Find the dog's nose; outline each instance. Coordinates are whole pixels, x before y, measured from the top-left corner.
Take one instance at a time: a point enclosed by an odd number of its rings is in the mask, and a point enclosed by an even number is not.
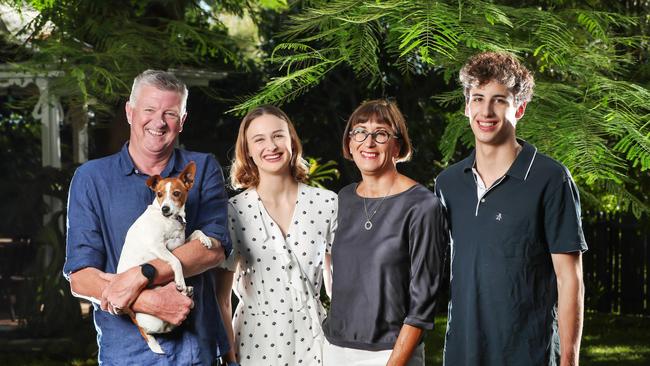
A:
[[[164,216],[168,216],[170,213],[170,207],[168,206],[162,206],[162,208],[161,209]]]

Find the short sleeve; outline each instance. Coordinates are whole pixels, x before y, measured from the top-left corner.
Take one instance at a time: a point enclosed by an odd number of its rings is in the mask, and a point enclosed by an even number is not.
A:
[[[561,184],[544,199],[544,215],[545,233],[550,253],[566,253],[578,251],[583,252],[587,250],[587,245],[585,241],[580,219],[581,214],[579,194],[578,190],[569,172],[565,169]]]
[[[239,234],[241,226],[239,216],[236,211],[232,204],[228,204],[228,227],[230,236],[232,243],[232,254],[223,262],[218,267],[234,272],[236,271],[240,256],[240,249],[241,237]]]
[[[206,161],[204,171],[204,175],[200,189],[200,208],[196,219],[198,224],[197,228],[201,230],[207,236],[218,239],[225,251],[226,257],[230,256],[232,249],[232,245],[227,227],[228,199],[225,190],[223,174],[221,168],[214,158],[211,155]]]
[[[331,199],[334,203],[332,206],[332,210],[330,220],[328,232],[326,234],[326,254],[331,254],[332,246],[334,241],[335,235],[338,225],[338,197],[333,194]]]
[[[67,213],[66,257],[63,270],[64,276],[68,279],[71,274],[83,268],[92,267],[105,271],[106,254],[101,231],[101,224],[95,206],[98,200],[92,178],[88,175],[82,165],[75,173],[72,179],[69,191]]]
[[[438,294],[443,274],[444,256],[445,250],[449,240],[446,219],[443,206],[437,197],[432,197],[432,201],[428,200],[415,207],[409,227],[410,234],[409,251],[411,261],[410,266],[410,283],[409,287],[410,301],[407,317],[403,323],[424,329],[433,329],[436,304],[438,299]],[[428,203],[433,201],[433,205]]]

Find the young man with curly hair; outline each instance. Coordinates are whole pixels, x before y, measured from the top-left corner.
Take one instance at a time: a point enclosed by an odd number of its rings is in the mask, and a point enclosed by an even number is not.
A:
[[[578,190],[568,170],[560,163],[541,153],[532,145],[516,137],[516,124],[523,116],[533,92],[534,82],[532,75],[512,54],[485,52],[472,57],[459,73],[466,100],[465,112],[475,138],[475,149],[467,158],[451,166],[440,174],[436,181],[436,191],[445,205],[449,216],[451,239],[451,298],[449,304],[444,360],[446,365],[577,365],[582,327],[584,288],[582,278],[581,253],[587,249],[581,225]]]

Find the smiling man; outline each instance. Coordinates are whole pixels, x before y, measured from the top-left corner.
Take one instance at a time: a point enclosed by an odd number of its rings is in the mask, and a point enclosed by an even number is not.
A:
[[[448,211],[451,237],[451,297],[448,308],[448,322],[444,354],[445,366],[475,365],[577,365],[582,327],[584,290],[582,278],[581,253],[587,249],[580,222],[580,207],[578,191],[567,169],[560,163],[541,153],[532,145],[516,137],[516,126],[531,99],[534,82],[531,73],[510,54],[487,52],[473,56],[459,73],[466,100],[465,112],[475,138],[475,149],[467,158],[443,171],[436,180],[436,191]]]
[[[147,70],[136,77],[125,110],[130,129],[130,138],[121,151],[113,155],[84,163],[75,173],[69,191],[66,257],[63,271],[75,295],[94,301],[94,322],[98,333],[99,363],[107,365],[212,365],[229,347],[215,297],[213,276],[207,270],[218,265],[231,250],[229,234],[226,227],[227,213],[227,200],[221,168],[212,155],[178,149],[173,146],[183,127],[186,117],[187,87],[173,75],[163,71]],[[193,187],[189,192],[185,207],[187,221],[186,234],[199,229],[213,241],[212,250],[194,239],[172,251],[182,264],[187,285],[195,288],[192,300],[176,290],[170,265],[158,259],[115,275],[127,230],[153,200],[154,194],[145,183],[151,175],[176,176],[191,160],[197,164]],[[127,315],[121,315],[128,308],[137,312],[150,314],[178,326],[174,331],[156,336],[165,354],[154,354]]]

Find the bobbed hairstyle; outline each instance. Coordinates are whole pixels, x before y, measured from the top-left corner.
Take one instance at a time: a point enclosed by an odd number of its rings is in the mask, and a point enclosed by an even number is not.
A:
[[[378,123],[388,125],[396,136],[398,136],[398,142],[400,145],[400,150],[398,155],[397,162],[402,162],[410,160],[412,153],[412,147],[408,133],[405,119],[395,102],[385,99],[376,99],[363,102],[350,116],[347,122],[343,136],[342,145],[342,152],[345,159],[354,160],[349,149],[350,138],[349,134],[357,124],[364,123],[373,120]]]
[[[236,189],[246,189],[258,186],[260,181],[259,171],[253,160],[250,156],[246,135],[247,130],[253,120],[264,115],[272,115],[286,122],[288,127],[291,141],[292,153],[290,164],[291,174],[295,180],[302,183],[306,182],[309,170],[306,162],[302,157],[302,145],[293,124],[287,115],[280,108],[270,105],[263,105],[250,110],[242,120],[240,125],[235,147],[235,156],[230,171],[230,182],[232,187]]]
[[[506,86],[513,95],[517,104],[530,101],[533,95],[534,81],[532,73],[516,59],[514,55],[504,52],[493,52],[483,52],[470,57],[468,61],[460,71],[459,78],[463,86],[466,100],[468,100],[470,89],[474,87],[478,87],[490,83],[488,82],[495,81]]]

